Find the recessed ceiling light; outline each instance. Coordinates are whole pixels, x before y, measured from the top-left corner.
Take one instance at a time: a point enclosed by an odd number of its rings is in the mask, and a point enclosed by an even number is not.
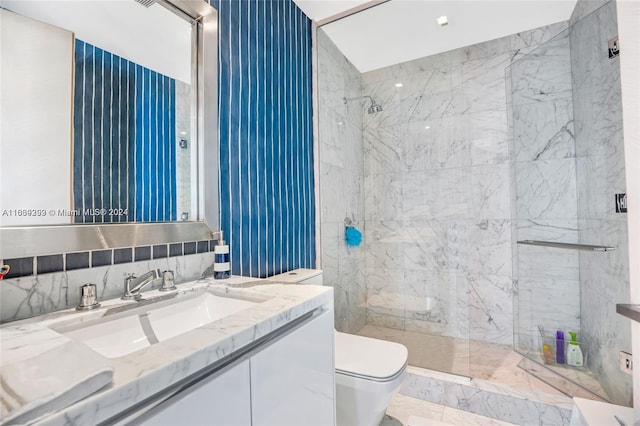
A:
[[[428,126],[425,126],[425,129],[430,129],[430,126],[426,125]]]
[[[339,125],[343,125],[343,122],[342,121],[338,121],[337,124]]]
[[[447,16],[441,16],[437,18],[437,24],[443,27],[448,25],[448,20]]]
[[[396,83],[395,86],[396,88],[400,88],[404,86],[403,85],[402,83]]]

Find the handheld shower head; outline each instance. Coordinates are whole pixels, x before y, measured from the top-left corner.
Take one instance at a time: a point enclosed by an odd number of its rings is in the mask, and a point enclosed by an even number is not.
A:
[[[364,99],[368,99],[371,101],[371,105],[367,110],[368,114],[371,114],[379,112],[383,110],[383,109],[382,105],[378,104],[376,104],[372,97],[367,95],[363,96],[359,96],[359,97],[348,98],[344,97],[343,100],[345,104],[348,102],[356,100]]]

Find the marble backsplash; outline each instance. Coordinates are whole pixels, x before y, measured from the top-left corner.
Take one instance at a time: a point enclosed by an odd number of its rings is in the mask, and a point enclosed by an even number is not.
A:
[[[124,278],[132,273],[140,275],[152,269],[169,270],[174,271],[176,284],[198,279],[207,274],[212,274],[209,270],[213,263],[213,254],[207,252],[171,257],[81,269],[11,278],[0,281],[0,322],[8,322],[75,307],[80,302],[80,286],[89,283],[97,284],[98,301],[121,297],[124,293]],[[160,281],[148,285],[149,289],[158,288]]]

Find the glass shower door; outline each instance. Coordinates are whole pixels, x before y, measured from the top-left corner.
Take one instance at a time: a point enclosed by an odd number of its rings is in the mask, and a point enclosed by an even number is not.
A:
[[[514,206],[514,280],[517,284],[514,321],[514,347],[527,357],[521,366],[563,392],[606,400],[625,405],[631,404],[631,377],[618,370],[617,354],[621,350],[631,350],[629,323],[615,314],[615,301],[628,300],[629,283],[626,226],[626,216],[615,213],[615,194],[625,192],[618,58],[609,59],[606,48],[608,39],[616,34],[614,1],[606,4],[539,47],[516,60],[507,70],[507,84],[511,97],[513,173],[515,177]],[[574,333],[583,358],[567,353],[578,351],[570,342],[570,332]],[[557,340],[558,332],[562,333],[563,341]]]

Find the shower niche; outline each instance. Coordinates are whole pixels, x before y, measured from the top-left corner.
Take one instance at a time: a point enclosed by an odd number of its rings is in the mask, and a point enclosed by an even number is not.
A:
[[[611,1],[578,20],[572,20],[567,29],[537,48],[514,61],[506,70],[512,166],[512,236],[514,291],[514,348],[526,356],[521,367],[562,391],[575,395],[583,395],[624,405],[631,405],[632,385],[631,376],[619,371],[619,351],[631,352],[631,333],[629,321],[616,314],[615,304],[629,301],[629,287],[626,215],[616,213],[615,194],[625,193],[625,180],[619,57],[609,58],[607,42],[617,34],[616,5]],[[568,366],[569,332],[575,332],[584,357],[583,366]],[[564,361],[558,363],[558,345],[555,338],[557,330],[564,333]]]

